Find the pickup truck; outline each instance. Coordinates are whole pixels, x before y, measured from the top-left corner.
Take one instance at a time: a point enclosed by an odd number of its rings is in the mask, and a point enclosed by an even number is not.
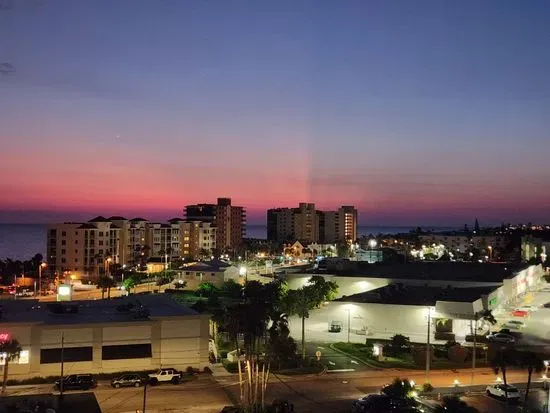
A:
[[[148,374],[149,382],[153,385],[160,383],[170,382],[174,384],[178,384],[183,377],[183,373],[172,368],[162,368],[154,373]]]

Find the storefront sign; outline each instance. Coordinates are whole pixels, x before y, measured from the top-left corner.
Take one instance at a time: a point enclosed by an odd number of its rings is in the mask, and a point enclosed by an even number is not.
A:
[[[10,339],[10,335],[11,334],[3,332],[5,333],[0,333],[0,342],[2,342],[9,341]]]

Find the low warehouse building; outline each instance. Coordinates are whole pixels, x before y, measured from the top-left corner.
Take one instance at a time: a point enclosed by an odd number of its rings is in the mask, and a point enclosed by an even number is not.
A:
[[[208,365],[209,317],[181,306],[167,296],[145,296],[93,301],[76,301],[64,303],[45,303],[34,300],[4,301],[1,308],[0,335],[3,339],[17,339],[23,348],[19,359],[10,363],[9,376],[14,379],[30,377],[59,375],[63,357],[65,374],[84,373],[101,373],[148,370],[164,367],[184,369],[189,366],[202,368]]]

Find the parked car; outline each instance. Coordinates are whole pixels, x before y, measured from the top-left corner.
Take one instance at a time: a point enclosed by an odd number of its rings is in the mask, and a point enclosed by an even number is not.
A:
[[[486,391],[487,395],[495,397],[502,398],[512,400],[519,400],[520,396],[519,390],[515,387],[511,385],[497,384],[493,385],[487,386]]]
[[[503,333],[495,333],[488,335],[487,338],[490,342],[502,343],[511,344],[515,342],[515,338],[509,334]]]
[[[530,311],[523,308],[522,309],[518,308],[518,309],[513,310],[511,314],[515,317],[525,317],[529,316],[530,312]]]
[[[143,379],[139,375],[135,374],[127,374],[114,379],[111,382],[111,386],[116,388],[125,387],[140,387],[143,383]]]
[[[342,323],[339,321],[332,321],[330,327],[329,332],[333,332],[336,333],[341,332],[342,328]]]
[[[550,302],[546,303],[542,306],[545,308],[550,308]]]
[[[26,289],[20,289],[15,293],[16,297],[30,297],[34,296],[34,292],[32,290]]]
[[[54,389],[59,391],[61,388],[61,381],[63,381],[63,390],[88,390],[97,387],[97,383],[91,374],[76,374],[67,376],[63,379],[56,380],[54,383]]]
[[[523,328],[527,325],[522,321],[516,320],[510,320],[508,321],[502,325],[502,327],[507,329],[518,330]]]
[[[148,375],[150,383],[154,385],[159,383],[163,383],[170,382],[174,384],[178,384],[184,375],[180,372],[172,368],[162,368],[156,372]]]

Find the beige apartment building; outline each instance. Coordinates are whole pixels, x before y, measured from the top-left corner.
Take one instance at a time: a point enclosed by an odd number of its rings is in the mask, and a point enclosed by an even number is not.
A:
[[[107,218],[99,216],[87,222],[81,223],[65,223],[49,225],[47,231],[47,255],[48,269],[60,275],[68,271],[77,278],[96,278],[108,272],[111,264],[134,266],[145,263],[149,257],[166,257],[171,259],[182,257],[193,258],[205,253],[209,255],[216,246],[216,227],[211,223],[195,221],[191,222],[176,218],[166,223],[150,222],[142,218],[127,219],[119,216]]]
[[[298,208],[281,208],[269,209],[267,213],[267,231],[268,239],[281,242],[288,242],[297,240],[304,243],[315,243],[319,242],[328,243],[351,242],[357,240],[357,210],[352,206],[343,206],[335,211],[320,211],[315,209],[315,204],[311,203],[300,203]]]
[[[244,207],[232,205],[231,198],[218,198],[216,204],[203,204],[187,205],[184,210],[187,221],[198,221],[211,224],[216,227],[216,248],[222,251],[236,248],[241,245],[246,232],[246,212]]]

